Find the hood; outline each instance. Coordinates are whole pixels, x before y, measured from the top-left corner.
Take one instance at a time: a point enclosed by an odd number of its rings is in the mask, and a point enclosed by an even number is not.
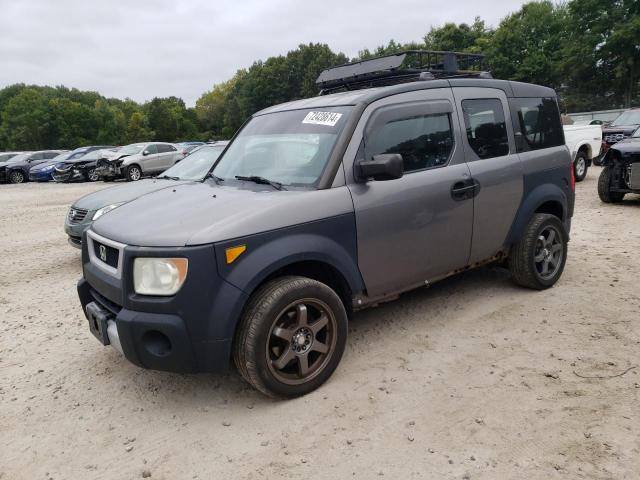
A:
[[[624,133],[625,136],[628,135],[630,136],[638,127],[638,125],[623,125],[619,126],[609,126],[603,128],[603,133]]]
[[[640,153],[640,138],[628,138],[618,142],[613,146],[611,148],[618,151],[624,155],[625,154]]]
[[[219,185],[212,181],[201,183],[186,183],[173,188],[166,188],[143,196],[110,212],[94,223],[92,229],[100,235],[129,245],[160,247],[199,245],[255,234],[353,212],[352,199],[346,187],[307,191],[277,191],[268,186],[246,183]]]
[[[105,206],[117,203],[128,202],[133,200],[141,196],[157,190],[169,187],[174,187],[187,181],[178,181],[163,179],[146,179],[135,182],[129,182],[101,190],[87,195],[76,201],[73,205],[74,207],[91,211],[96,210]]]
[[[33,172],[41,171],[46,168],[53,166],[59,163],[59,161],[46,161],[46,162],[36,165],[29,170]]]

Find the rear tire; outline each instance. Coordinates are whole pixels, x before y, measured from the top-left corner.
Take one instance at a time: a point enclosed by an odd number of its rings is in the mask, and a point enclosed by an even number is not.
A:
[[[561,276],[566,262],[567,254],[567,236],[563,225],[558,217],[548,214],[534,214],[526,228],[520,241],[511,248],[509,259],[509,267],[513,281],[517,284],[532,289],[541,290],[553,286]]]
[[[598,181],[598,194],[602,202],[607,203],[617,203],[621,202],[625,194],[621,192],[612,192],[611,189],[612,167],[606,165],[601,172]]]
[[[579,151],[577,154],[573,164],[575,181],[579,182],[583,181],[587,174],[588,168],[587,154],[583,151]]]
[[[138,181],[142,177],[142,173],[141,169],[138,165],[132,164],[134,165],[130,165],[126,168],[125,177],[127,181]]]
[[[10,183],[15,184],[23,183],[26,181],[25,174],[20,170],[13,170],[10,174],[9,179]]]
[[[347,333],[347,316],[345,308],[337,293],[321,282],[300,276],[288,276],[275,279],[260,287],[251,297],[246,307],[237,330],[233,350],[234,363],[245,380],[258,390],[271,397],[290,398],[301,396],[315,390],[329,378],[336,368],[345,349]]]

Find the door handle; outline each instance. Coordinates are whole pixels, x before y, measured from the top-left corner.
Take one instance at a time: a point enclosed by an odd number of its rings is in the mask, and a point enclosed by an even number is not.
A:
[[[451,195],[453,199],[457,201],[461,201],[475,197],[478,193],[480,189],[479,183],[474,179],[466,179],[466,180],[455,182],[451,188]]]

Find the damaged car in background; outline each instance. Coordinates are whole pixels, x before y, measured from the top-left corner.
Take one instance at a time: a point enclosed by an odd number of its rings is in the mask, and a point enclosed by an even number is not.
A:
[[[598,193],[601,200],[606,203],[616,203],[621,202],[627,193],[633,193],[640,194],[640,127],[635,130],[631,137],[617,142],[611,146],[602,160],[600,164],[604,167],[601,172],[598,183]]]
[[[105,157],[110,152],[118,148],[113,146],[96,147],[90,151],[79,157],[73,158],[56,164],[52,173],[53,180],[57,182],[89,181],[94,182],[99,180],[100,178],[96,172],[97,161]]]
[[[185,154],[174,145],[169,143],[152,142],[131,144],[123,147],[119,150],[117,155],[112,158],[102,158],[97,163],[96,173],[102,180],[107,181],[124,178],[128,181],[138,181],[144,176],[154,175],[162,172],[184,158]]]

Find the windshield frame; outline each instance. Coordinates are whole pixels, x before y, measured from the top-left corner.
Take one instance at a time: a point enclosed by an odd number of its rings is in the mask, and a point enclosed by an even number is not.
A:
[[[308,106],[278,110],[263,113],[259,112],[250,117],[245,122],[229,141],[225,148],[218,158],[205,178],[216,178],[215,171],[219,164],[224,158],[228,151],[251,123],[255,119],[266,116],[299,111],[325,111],[339,108],[344,109],[345,120],[337,134],[324,166],[316,181],[311,184],[305,185],[292,184],[294,185],[281,184],[287,189],[306,190],[318,190],[331,188],[351,137],[366,105],[360,104],[344,103],[346,104]],[[278,179],[269,179],[278,183]]]

